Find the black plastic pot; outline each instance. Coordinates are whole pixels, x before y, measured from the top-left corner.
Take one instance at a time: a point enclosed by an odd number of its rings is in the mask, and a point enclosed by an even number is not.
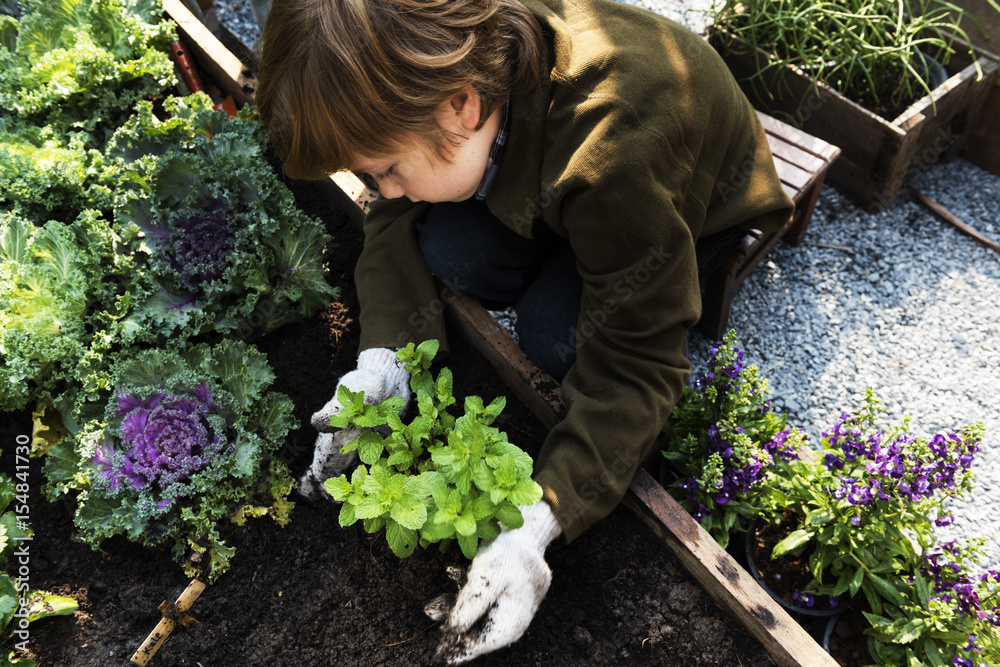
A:
[[[821,645],[825,651],[830,652],[831,648],[831,639],[835,632],[838,623],[846,612],[846,610],[837,610],[837,613],[833,615],[828,619],[824,629]]]
[[[753,552],[757,523],[755,522],[745,536],[745,556],[748,570],[755,580],[770,596],[774,600],[792,615],[815,617],[836,617],[844,613],[843,607],[828,607],[824,608],[802,607],[792,604],[777,594],[761,576],[757,568]]]

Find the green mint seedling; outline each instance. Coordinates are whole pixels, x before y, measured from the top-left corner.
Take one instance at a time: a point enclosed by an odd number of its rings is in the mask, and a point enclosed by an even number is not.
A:
[[[344,408],[330,420],[331,426],[371,429],[343,447],[344,452],[357,450],[361,463],[348,480],[346,475],[325,480],[325,487],[334,499],[343,502],[339,519],[344,528],[360,520],[369,534],[385,529],[387,542],[396,556],[407,557],[417,548],[440,542],[443,549],[454,539],[468,558],[474,557],[480,538],[491,539],[500,533],[500,523],[509,528],[521,527],[523,520],[517,506],[533,504],[541,499],[542,490],[531,478],[533,463],[529,455],[507,440],[506,434],[491,425],[506,404],[505,397],[498,397],[486,406],[478,395],[466,398],[463,415],[456,418],[446,410],[457,402],[452,394],[453,380],[450,370],[444,367],[434,379],[429,367],[440,346],[437,340],[429,340],[415,346],[411,343],[396,354],[409,370],[418,413],[407,424],[398,416],[405,400],[394,397],[377,405],[365,404],[363,392],[353,392],[342,385],[337,395]]]

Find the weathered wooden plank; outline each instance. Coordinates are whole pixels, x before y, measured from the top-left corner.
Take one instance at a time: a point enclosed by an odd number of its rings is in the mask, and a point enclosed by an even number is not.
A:
[[[905,110],[892,124],[909,131],[923,121],[934,119],[951,120],[954,114],[968,108],[972,101],[968,98],[977,84],[991,85],[993,74],[997,67],[997,62],[986,57],[981,57],[975,64],[971,64],[952,76],[948,80]]]
[[[813,173],[825,169],[828,163],[827,159],[813,154],[789,142],[783,137],[768,133],[769,146],[772,154],[775,158],[780,158],[808,172]]]
[[[830,162],[835,159],[841,149],[827,142],[808,134],[793,126],[779,120],[760,111],[757,111],[758,118],[769,137],[769,142],[774,137],[780,140],[789,142],[809,153],[819,157],[825,161]]]
[[[774,165],[780,180],[785,183],[795,188],[797,192],[804,190],[811,180],[813,174],[788,161],[777,156],[774,156]],[[797,197],[793,195],[792,199],[795,200]]]
[[[713,599],[737,619],[766,649],[778,665],[785,667],[835,667],[838,663],[754,581],[751,575],[736,562],[643,468],[635,475],[622,504],[635,513],[662,542],[667,545],[691,574],[698,580]]]

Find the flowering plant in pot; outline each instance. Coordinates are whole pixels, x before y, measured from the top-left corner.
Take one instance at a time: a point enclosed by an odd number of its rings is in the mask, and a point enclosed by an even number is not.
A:
[[[947,435],[937,434],[929,440],[909,433],[909,420],[884,428],[878,424],[879,403],[872,389],[868,388],[861,408],[850,414],[842,414],[832,428],[823,434],[819,455],[810,461],[802,460],[780,463],[767,499],[774,503],[772,510],[784,510],[787,535],[772,548],[771,559],[791,554],[805,558],[812,577],[796,598],[801,605],[816,604],[816,596],[863,595],[872,613],[881,615],[885,602],[900,607],[906,602],[891,579],[907,571],[934,542],[933,525],[946,525],[954,519],[943,509],[946,500],[963,497],[973,484],[971,466],[982,436],[982,424],[969,425]]]
[[[730,531],[746,531],[766,504],[759,497],[766,492],[766,479],[775,462],[795,460],[799,447],[806,441],[806,435],[798,429],[786,428],[786,417],[772,411],[767,381],[759,376],[757,365],[746,365],[733,329],[722,340],[712,345],[708,370],[698,374],[692,386],[686,387],[668,422],[663,428],[668,447],[662,452],[677,480],[665,484],[678,501],[723,547],[728,546]]]
[[[871,626],[867,630],[869,654],[881,664],[904,665],[955,665],[959,667],[971,667],[1000,664],[1000,570],[982,571],[980,567],[983,549],[983,538],[975,538],[964,543],[946,542],[924,552],[909,574],[895,578],[895,585],[903,600],[903,605],[885,604],[880,614],[869,612],[863,613]]]

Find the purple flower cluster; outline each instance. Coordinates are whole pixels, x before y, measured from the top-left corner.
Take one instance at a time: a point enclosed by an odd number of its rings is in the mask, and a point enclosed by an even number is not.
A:
[[[975,438],[963,439],[953,432],[946,436],[938,434],[928,443],[923,443],[909,434],[903,433],[886,440],[882,431],[866,432],[848,414],[843,414],[835,425],[823,434],[833,452],[825,454],[823,464],[832,472],[853,471],[853,475],[840,476],[841,486],[833,491],[833,497],[838,500],[845,498],[853,505],[866,506],[880,500],[899,499],[910,503],[930,498],[939,492],[952,492],[962,482],[960,477],[967,477],[979,445]],[[942,517],[937,520],[938,525],[946,525],[952,521],[952,517]]]
[[[733,387],[743,369],[743,352],[736,345],[726,345],[726,341],[716,341],[710,348],[711,361],[710,366],[711,370],[698,373],[694,381],[694,387],[696,391],[703,391],[709,387],[714,385],[720,397],[724,395]]]
[[[769,441],[756,448],[747,437],[742,427],[726,422],[720,422],[709,427],[707,431],[708,441],[708,463],[705,467],[712,471],[705,476],[712,478],[710,495],[716,504],[722,505],[742,498],[765,480],[768,471],[777,460],[785,462],[799,458],[795,444],[789,441],[790,428],[780,431]],[[696,501],[695,497],[700,487],[698,480],[689,477],[679,482],[679,487],[692,502],[691,514],[699,521],[709,509]]]
[[[115,433],[121,445],[119,453],[103,441],[92,459],[100,474],[107,478],[112,492],[122,488],[137,490],[147,489],[156,486],[160,491],[187,480],[190,476],[215,460],[225,443],[222,432],[223,423],[218,416],[206,383],[180,395],[169,395],[164,392],[154,393],[144,398],[128,393],[119,394],[114,415],[122,420]],[[169,496],[163,503],[170,504]]]
[[[710,509],[696,500],[696,495],[700,488],[697,480],[693,477],[686,477],[678,482],[678,488],[685,492],[685,498],[689,500],[691,508],[690,513],[695,520],[699,522],[709,513]]]
[[[960,548],[950,541],[926,552],[923,556],[922,572],[935,582],[932,588],[933,597],[946,603],[953,604],[959,614],[1000,628],[1000,616],[997,612],[995,602],[993,608],[984,609],[979,595],[981,587],[991,581],[1000,584],[1000,570],[991,570],[978,575],[966,573],[960,563],[962,554]],[[974,636],[970,636],[967,651],[976,650]]]
[[[721,479],[717,483],[716,503],[722,504],[738,498],[759,483],[766,475],[765,466],[772,463],[762,457],[754,456],[759,453],[747,449],[735,450],[730,440],[730,428],[723,427],[720,432],[718,425],[711,425],[708,430],[708,455],[718,454],[722,459]],[[740,435],[745,432],[741,426],[731,426],[731,435]]]
[[[793,433],[793,429],[787,428],[778,432],[767,442],[762,445],[771,457],[773,462],[782,462],[786,463],[799,458],[797,444],[789,439]]]

